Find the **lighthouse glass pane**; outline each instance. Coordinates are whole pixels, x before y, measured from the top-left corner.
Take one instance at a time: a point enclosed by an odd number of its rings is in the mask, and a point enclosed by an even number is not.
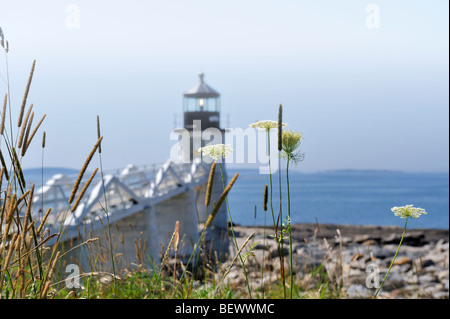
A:
[[[184,98],[184,104],[183,106],[184,112],[196,112],[201,111],[218,112],[220,109],[220,99],[216,98]]]

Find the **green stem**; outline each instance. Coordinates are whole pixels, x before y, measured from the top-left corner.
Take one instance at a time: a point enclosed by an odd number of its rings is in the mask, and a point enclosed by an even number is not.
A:
[[[407,216],[405,223],[402,236],[399,244],[395,254],[388,270],[380,286],[376,292],[373,298],[375,300],[379,292],[384,284],[385,280],[386,280],[393,265],[400,248],[401,245],[405,234],[408,220],[408,218]]]
[[[277,227],[274,215],[273,207],[273,203],[272,190],[273,189],[272,180],[271,159],[270,161],[271,156],[270,151],[271,147],[270,146],[270,129],[267,129],[268,143],[268,148],[269,166],[270,188],[270,204],[273,221],[274,228],[275,234],[275,238],[277,245],[278,253],[279,251],[280,267],[282,280],[284,291],[284,297],[286,300],[286,291],[285,284],[284,271],[284,267],[282,257],[282,252],[280,248],[280,244],[278,236]]]
[[[262,255],[262,259],[261,276],[261,283],[262,299],[264,299],[265,288],[264,285],[264,266],[265,254],[265,250],[266,244],[265,246],[266,236],[266,212],[264,209],[264,238]]]
[[[274,229],[276,229],[276,223],[273,210],[272,190],[273,186],[272,185],[272,173],[271,169],[270,150],[270,132],[271,131],[267,130],[268,136],[268,147],[269,165],[269,169],[270,187],[270,204],[273,221]],[[276,232],[275,234],[277,243],[278,243],[277,234]]]
[[[225,200],[227,208],[229,218],[230,222],[230,226],[232,233],[233,240],[236,247],[239,258],[242,264],[243,269],[246,280],[247,287],[250,299],[252,299],[251,290],[249,284],[248,278],[244,262],[240,253],[239,252],[239,247],[235,236],[233,224],[230,211],[228,201],[226,196]],[[221,176],[223,188],[225,191],[225,184],[224,180],[222,167],[222,163],[219,163]]]
[[[291,222],[290,205],[290,195],[289,174],[289,157],[287,160],[286,172],[287,186],[288,207],[288,218],[289,226],[288,224],[289,230],[289,234],[290,254],[290,279],[291,283],[290,288],[290,297],[292,300],[293,284],[294,286],[293,277],[293,269],[292,271],[293,263],[292,242]]]
[[[281,182],[281,158],[279,152],[278,153],[278,167],[279,185],[279,189],[280,205],[279,220],[282,221],[283,220],[282,209],[282,201]],[[284,278],[283,277],[283,283],[284,297],[286,300],[286,287]],[[284,257],[282,253],[280,256],[282,264],[283,264],[284,267]],[[281,222],[280,231],[282,235],[283,233],[283,223]],[[283,238],[281,241],[281,252],[283,252]]]
[[[44,211],[44,201],[43,197],[44,193],[44,156],[44,148],[42,149],[41,164],[41,185],[42,189],[41,198],[41,213],[39,217],[41,221],[42,222]]]

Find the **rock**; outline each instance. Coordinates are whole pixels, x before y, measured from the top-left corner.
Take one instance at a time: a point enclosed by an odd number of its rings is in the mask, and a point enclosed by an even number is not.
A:
[[[258,244],[254,246],[254,250],[268,250],[269,248],[269,246],[267,245],[261,244],[263,243],[258,243]]]
[[[425,238],[425,234],[422,232],[413,232],[409,233],[406,233],[403,239],[402,245],[417,246],[422,246],[426,244]],[[400,242],[401,238],[401,234],[393,234],[383,239],[382,239],[381,243],[385,245],[388,244],[394,244],[398,245]]]
[[[402,265],[401,264],[400,272],[405,274],[411,270],[412,268],[412,263],[407,263]]]
[[[400,235],[396,234],[391,234],[391,235],[387,237],[382,239],[381,243],[384,245],[389,244],[396,244],[398,245],[400,241],[401,237]]]
[[[399,265],[410,264],[412,263],[411,259],[405,256],[401,257],[397,257],[395,261],[394,260],[394,265]]]
[[[406,281],[403,275],[395,272],[391,271],[383,286],[383,289],[387,291],[392,291],[392,290],[400,288],[405,285]]]
[[[349,298],[369,298],[373,297],[374,292],[373,292],[364,286],[359,284],[351,284],[346,290],[346,294],[347,294]]]
[[[447,292],[441,291],[436,291],[438,292],[433,292],[432,294],[432,298],[435,299],[449,299],[449,294],[447,290]]]
[[[418,247],[416,246],[422,246],[426,244],[427,242],[425,238],[425,234],[423,232],[419,231],[415,232],[411,232],[406,234],[404,238],[403,243],[406,245]]]
[[[395,254],[395,251],[394,251],[383,249],[373,254],[374,257],[378,259],[382,259],[393,258]],[[389,264],[391,261],[390,259]]]
[[[358,235],[354,237],[353,242],[358,244],[363,243],[368,241],[372,241],[373,243],[377,243],[377,244],[381,242],[381,237],[377,236],[369,235]]]
[[[369,239],[367,240],[361,243],[366,246],[370,246],[377,245],[378,243],[378,242],[372,239]]]
[[[344,276],[346,280],[345,283],[346,285],[357,284],[361,284],[365,285],[367,277],[368,274],[364,270],[353,268],[351,268]]]
[[[438,273],[438,276],[437,276],[440,282],[443,283],[449,282],[449,270],[447,269],[445,270],[444,270]]]
[[[422,268],[425,268],[435,265],[434,261],[430,259],[424,259],[426,260],[422,260],[421,265]]]
[[[279,258],[280,255],[277,247],[276,247],[272,249],[267,253],[269,259]],[[280,248],[281,252],[284,257],[289,256],[289,247],[285,247],[287,246],[285,244],[284,246],[281,250],[281,246]]]
[[[437,277],[429,273],[425,273],[425,274],[419,276],[419,283],[423,284],[428,283],[439,283],[439,281]]]
[[[338,245],[342,243],[343,245],[347,245],[353,242],[353,238],[349,237],[336,237],[335,240],[335,244],[339,244]]]
[[[412,285],[417,285],[419,282],[418,276],[412,271],[411,270],[406,273],[405,274],[405,282]]]
[[[296,251],[297,258],[296,263],[302,268],[306,267],[311,268],[317,267],[321,265],[323,263],[324,259],[324,252],[320,249],[310,245],[308,247],[304,247]]]
[[[443,292],[443,285],[439,284],[437,285],[428,285],[423,288],[423,292],[430,298],[439,299],[441,298],[441,292]]]
[[[255,262],[261,265],[263,261],[263,259],[265,263],[269,258],[269,254],[266,250],[262,249],[258,249],[253,252],[253,258]],[[264,255],[264,260],[263,258]]]
[[[448,263],[448,258],[445,253],[440,252],[436,252],[436,250],[434,250],[427,254],[428,255],[421,257],[422,261],[429,260],[428,262],[432,262],[436,265],[442,266],[443,269],[446,263],[447,265]]]
[[[238,278],[240,276],[240,272],[236,270],[231,270],[226,277],[227,278],[230,280],[234,280]]]
[[[435,245],[436,248],[435,248],[437,252],[448,252],[449,250],[449,244],[448,240],[446,243],[443,239],[440,239]]]

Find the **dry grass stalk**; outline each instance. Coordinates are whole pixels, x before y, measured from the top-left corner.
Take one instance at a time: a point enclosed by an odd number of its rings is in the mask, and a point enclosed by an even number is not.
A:
[[[11,238],[11,241],[9,245],[8,252],[6,255],[6,258],[4,259],[2,269],[8,269],[9,262],[11,259],[13,253],[15,252],[14,247],[16,243],[16,241],[19,236],[18,234],[13,234]],[[4,283],[3,282],[3,277],[5,273],[2,270],[2,280],[0,280],[0,284]]]
[[[24,156],[29,146],[30,145],[33,138],[39,128],[46,116],[46,114],[45,113],[38,123],[31,134],[31,135],[28,139],[26,143],[26,144],[23,145],[22,154],[22,156]]]
[[[2,188],[3,175],[4,175],[5,168],[2,166],[0,170],[0,192]]]
[[[21,288],[20,291],[20,295],[22,299],[24,297],[25,277],[25,263],[23,258],[22,257],[19,261],[19,266],[18,270],[17,275],[16,285],[19,284]],[[19,255],[23,252],[23,247],[25,246],[25,242],[26,238],[24,233],[23,232],[20,236]]]
[[[167,247],[163,258],[161,264],[160,272],[161,272],[168,258],[169,254],[169,252],[174,243],[176,235],[176,226],[175,229],[172,235],[168,245]]]
[[[50,207],[45,214],[37,230],[37,234],[40,235],[50,213],[52,209],[51,207]]]
[[[28,137],[30,134],[31,126],[33,123],[34,116],[34,112],[31,112],[30,118],[26,124],[25,136],[23,138],[22,144],[22,148],[23,150],[26,146],[26,141],[28,141]],[[24,124],[25,126],[25,123]]]
[[[56,266],[56,262],[57,262],[59,258],[60,253],[59,250],[56,254],[55,258],[51,261],[51,265],[49,266],[49,270],[47,274],[46,279],[44,282],[44,287],[41,293],[40,297],[41,299],[46,298],[48,290],[50,283],[51,278],[53,274],[54,270]]]
[[[60,259],[72,251],[86,244],[91,245],[91,243],[96,241],[100,239],[97,237],[95,238],[91,238],[73,247],[66,251],[61,255],[60,255],[58,259]]]
[[[28,224],[29,220],[31,220],[31,214],[32,202],[34,194],[34,189],[35,185],[33,184],[32,184],[29,195],[29,199],[28,201],[24,219],[23,228],[23,234],[26,235]]]
[[[100,137],[94,146],[91,152],[88,156],[81,170],[80,171],[76,181],[73,187],[71,194],[69,198],[69,204],[71,204],[72,203],[82,178],[87,168],[87,167],[96,151],[103,137]]]
[[[0,293],[3,286],[4,280],[5,270],[8,269],[8,266],[11,259],[12,255],[15,250],[14,249],[18,236],[17,234],[13,234],[12,239],[11,239],[7,254],[6,253],[6,257],[4,260],[2,268],[2,272],[0,274]]]
[[[9,231],[14,214],[14,212],[17,208],[16,193],[14,193],[10,199],[8,192],[10,193],[11,191],[11,187],[8,187],[6,198],[6,205],[5,222],[6,226],[3,234],[3,238],[7,238],[9,233]]]
[[[140,250],[136,239],[134,241],[135,244],[136,256],[138,260],[138,262],[139,268],[142,264],[142,262]]]
[[[2,116],[0,126],[0,134],[3,135],[4,133],[6,113],[7,99],[7,94],[5,94],[3,105],[2,112]]]
[[[23,188],[27,187],[26,186],[26,184],[22,169],[21,168],[20,162],[14,147],[12,149],[13,158],[15,169],[16,174],[18,177],[18,179]]]
[[[29,136],[32,124],[32,123],[34,116],[34,112],[32,112],[27,126],[25,135],[23,139],[22,148],[22,153],[21,151],[22,157],[24,156],[26,151],[27,143]]]
[[[177,219],[175,226],[175,230],[174,234],[175,234],[174,244],[175,258],[173,274],[173,290],[175,291],[176,276],[176,272],[177,256],[179,246],[180,238],[180,224],[178,220]]]
[[[91,182],[96,174],[98,170],[98,168],[96,168],[84,185],[77,198],[74,205],[72,206],[71,211],[72,212],[74,212],[78,205],[85,193]]]
[[[12,188],[12,187],[10,183],[8,183],[7,189],[5,195],[4,204],[4,208],[5,206],[7,210],[9,207],[10,203]],[[8,210],[6,212],[6,220],[8,215]]]
[[[269,185],[265,184],[263,200],[263,207],[264,211],[267,211],[268,207],[267,208],[268,198],[268,186]]]
[[[211,224],[218,212],[223,202],[227,196],[232,187],[236,180],[239,174],[240,173],[236,173],[231,180],[215,204],[205,224],[204,229],[208,228]]]
[[[282,129],[283,125],[282,120],[282,105],[281,103],[279,107],[278,120],[278,151],[282,151]]]
[[[174,243],[174,250],[176,254],[178,251],[180,235],[180,224],[178,220],[176,222],[175,229],[175,233],[174,231],[175,236]]]
[[[18,200],[19,201],[17,201],[19,205],[21,201],[25,199],[26,195],[27,197],[30,192],[32,190],[30,189],[28,190],[23,194],[21,196]]]
[[[24,109],[26,104],[27,98],[29,91],[33,75],[35,67],[36,60],[34,60],[32,66],[30,73],[25,91],[19,115],[18,122],[17,126],[19,127],[22,125],[22,121]]]
[[[18,277],[16,278],[20,278],[21,295],[23,299],[24,294],[25,284],[25,261],[22,255],[19,260],[19,264]],[[25,254],[25,250],[24,249],[26,246],[26,232],[24,229],[20,236],[19,255],[21,254]]]
[[[99,139],[101,137],[100,130],[100,122],[98,114],[97,117],[97,138]],[[101,153],[101,142],[99,145],[99,153]]]
[[[42,246],[48,241],[53,238],[59,235],[59,233],[55,233],[55,234],[50,235],[42,241],[36,246],[31,249],[24,254],[22,255],[16,260],[12,263],[10,264],[12,265],[27,257],[32,253]],[[33,236],[29,236],[28,239],[28,246],[30,246],[33,239]],[[31,225],[28,227],[31,228]]]
[[[5,161],[3,155],[1,151],[1,148],[0,151],[0,160],[2,165],[3,171],[5,175],[7,181],[8,180],[9,182],[9,176]]]
[[[216,164],[216,162],[214,161],[211,166],[209,177],[206,190],[205,201],[205,206],[208,207],[210,203],[212,190],[215,172]]]
[[[29,107],[24,120],[24,125],[22,125],[22,126],[18,141],[18,148],[21,148],[23,143],[24,135],[25,137],[25,132],[27,128],[27,124],[33,107],[33,104],[31,104],[30,107]]]
[[[47,132],[43,131],[42,142],[42,148],[45,148],[46,137],[46,133]]]

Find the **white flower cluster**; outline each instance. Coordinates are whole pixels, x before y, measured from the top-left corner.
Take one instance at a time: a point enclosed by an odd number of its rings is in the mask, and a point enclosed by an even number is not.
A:
[[[231,152],[233,152],[232,148],[229,145],[225,144],[214,144],[216,145],[211,145],[203,147],[198,149],[198,151],[202,153],[203,156],[209,156],[213,159],[216,160],[220,160],[227,157]]]
[[[260,121],[250,124],[249,127],[263,129],[267,130],[274,129],[278,128],[278,123],[277,121],[267,120],[263,120],[265,121]],[[283,127],[287,126],[287,124],[283,123],[282,125]]]
[[[391,209],[392,213],[393,211],[395,216],[400,216],[400,218],[409,218],[407,217],[417,218],[421,216],[422,215],[427,214],[425,210],[421,208],[417,207],[413,207],[413,205],[408,205],[399,207],[396,206]]]

